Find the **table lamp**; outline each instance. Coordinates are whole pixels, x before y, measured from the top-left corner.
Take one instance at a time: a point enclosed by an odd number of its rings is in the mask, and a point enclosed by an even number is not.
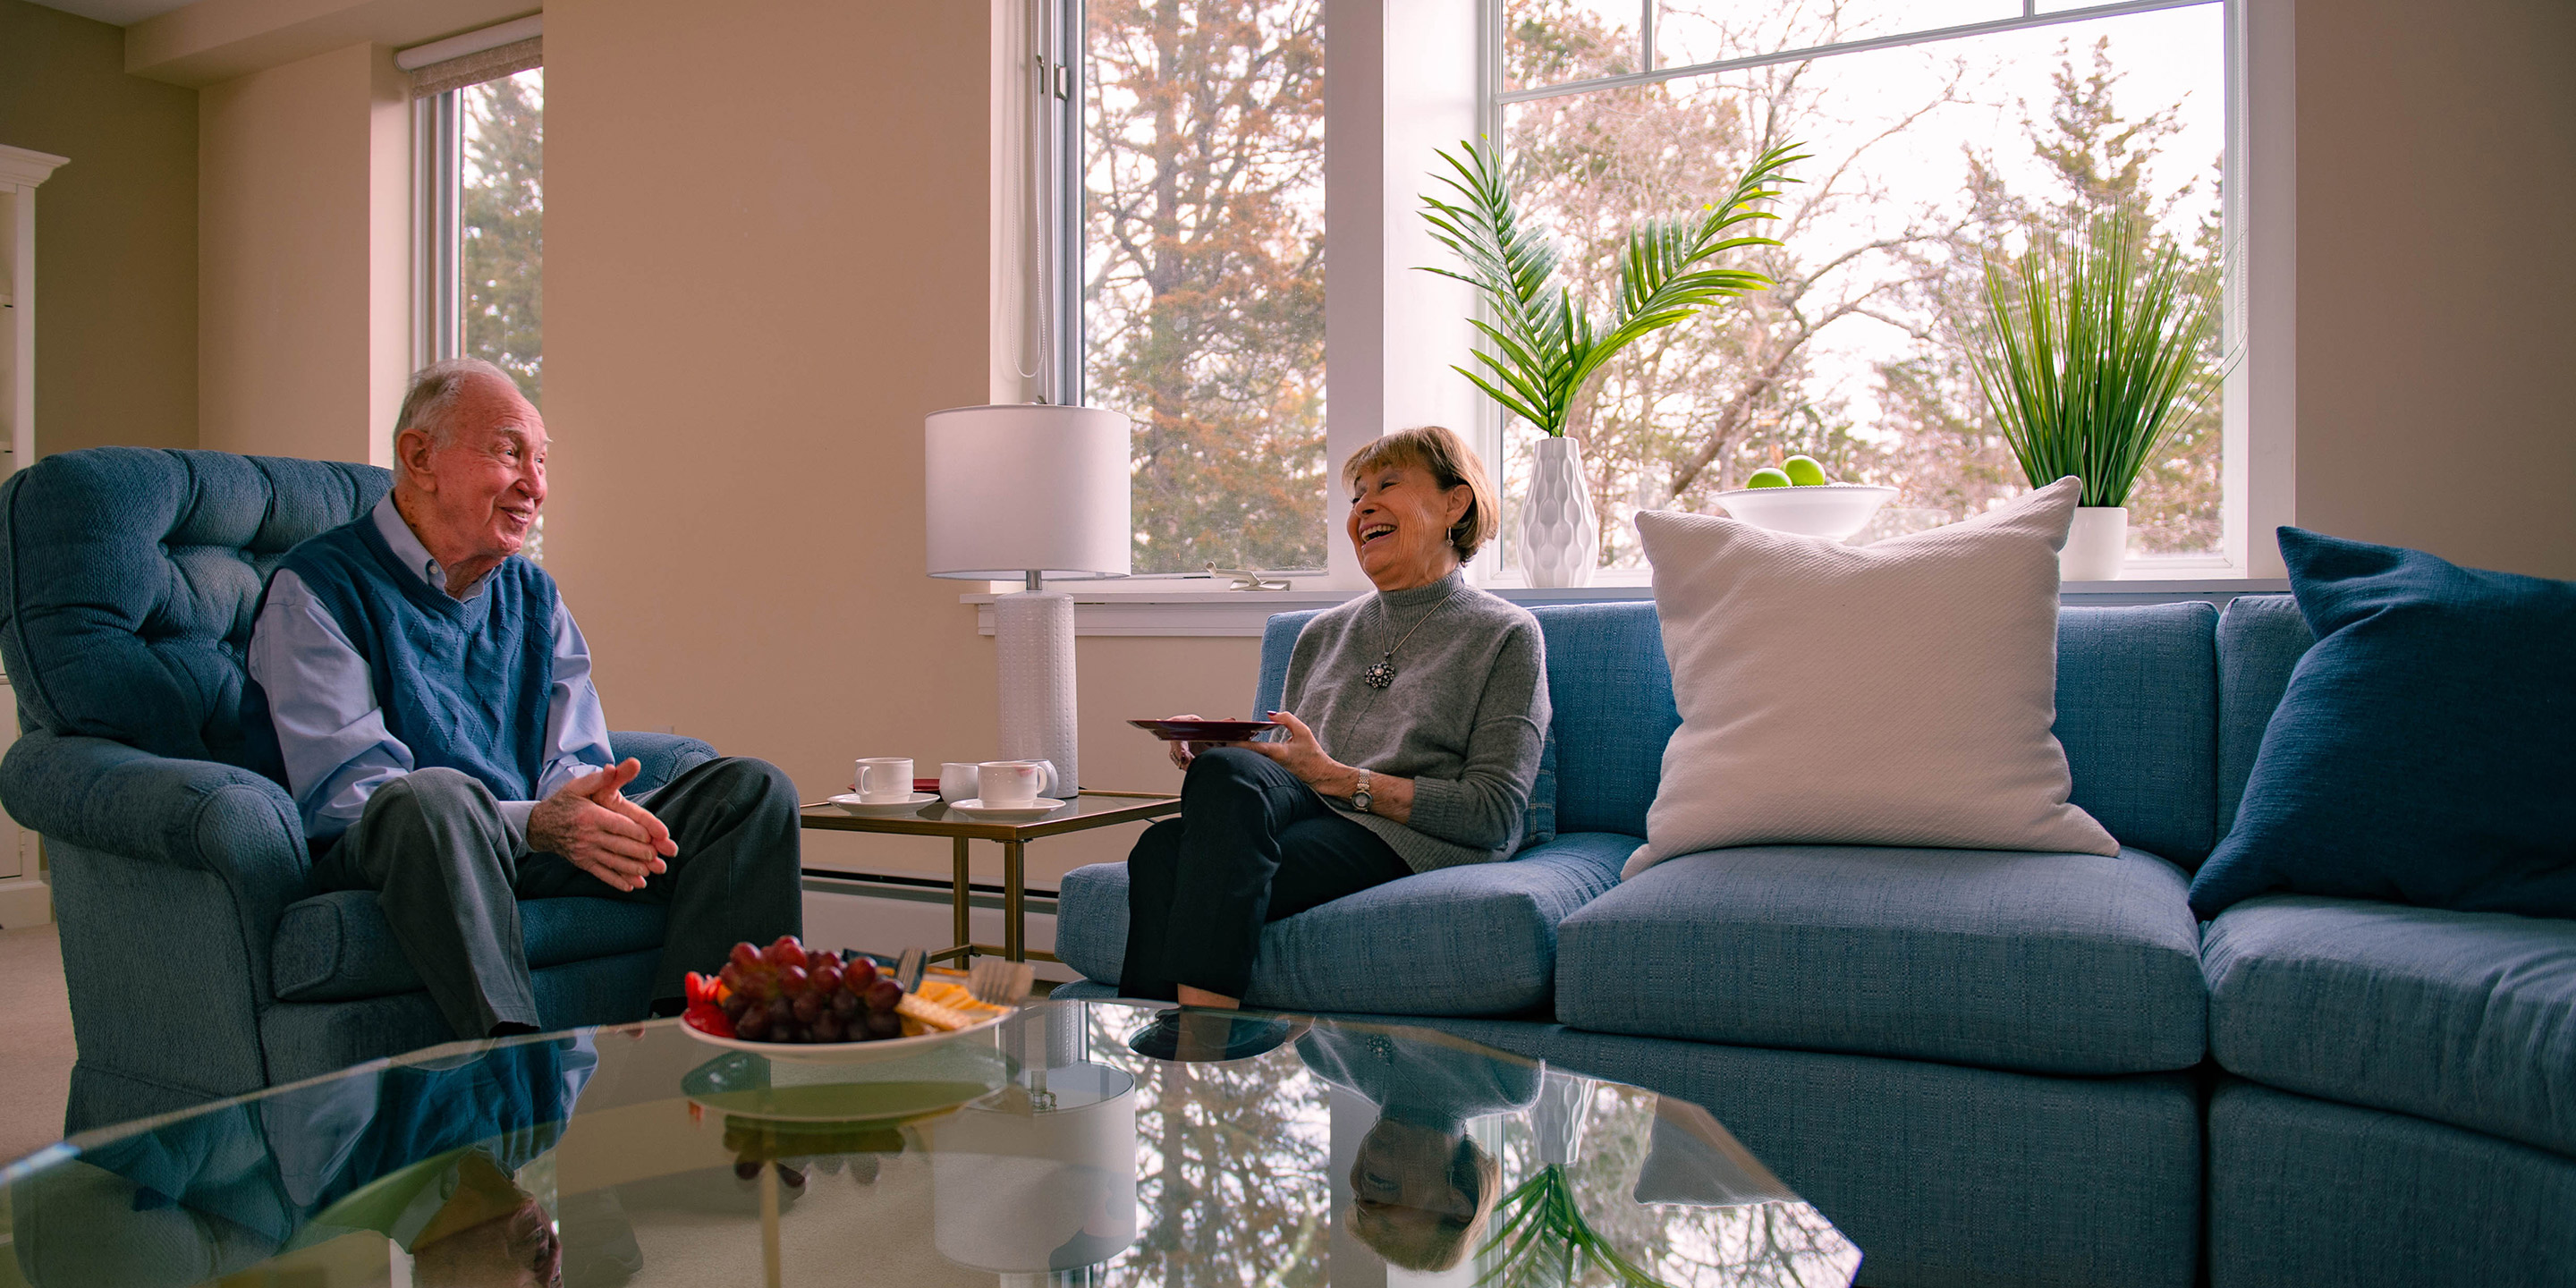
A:
[[[1023,580],[1025,591],[999,596],[995,605],[1001,759],[1045,759],[1057,767],[1059,794],[1069,799],[1079,785],[1073,601],[1069,594],[1045,591],[1043,582],[1121,577],[1130,572],[1130,420],[1119,412],[1075,406],[1031,404],[964,407],[931,413],[924,424],[928,575],[968,580]]]

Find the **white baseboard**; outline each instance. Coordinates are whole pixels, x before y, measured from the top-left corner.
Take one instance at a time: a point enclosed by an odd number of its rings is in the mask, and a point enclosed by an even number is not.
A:
[[[0,929],[10,929],[51,923],[53,919],[50,886],[40,878],[29,876],[0,881]],[[1052,918],[1049,918],[1049,943],[1052,944]]]

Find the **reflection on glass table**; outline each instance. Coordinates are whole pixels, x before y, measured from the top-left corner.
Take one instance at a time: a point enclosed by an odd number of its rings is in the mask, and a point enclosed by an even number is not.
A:
[[[1129,1050],[1153,1011],[1120,1003],[1035,1003],[993,1030],[910,1059],[843,1065],[775,1061],[695,1043],[672,1022],[445,1048],[70,1141],[7,1168],[5,1209],[17,1277],[40,1288],[177,1288],[193,1284],[400,1285],[928,1285],[1405,1284],[1848,1285],[1862,1254],[1695,1106],[1506,1055],[1427,1029],[1299,1018],[1296,1039],[1250,1059],[1168,1064]]]

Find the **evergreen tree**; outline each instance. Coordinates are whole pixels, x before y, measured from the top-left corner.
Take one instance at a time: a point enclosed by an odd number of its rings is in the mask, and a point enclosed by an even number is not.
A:
[[[542,410],[543,72],[535,69],[460,90],[464,125],[464,169],[462,199],[463,354],[492,362],[511,374],[526,398]]]

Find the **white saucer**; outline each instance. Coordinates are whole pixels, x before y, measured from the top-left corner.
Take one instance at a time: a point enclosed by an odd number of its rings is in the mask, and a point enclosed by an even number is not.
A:
[[[950,804],[949,810],[975,820],[999,822],[1030,821],[1042,818],[1062,808],[1067,802],[1055,798],[1037,797],[1030,804],[1022,806],[985,806],[979,798],[972,798]]]
[[[905,800],[890,802],[864,802],[855,794],[841,794],[828,798],[828,802],[855,816],[866,817],[889,817],[918,812],[923,806],[940,799],[936,793],[912,793]]]

